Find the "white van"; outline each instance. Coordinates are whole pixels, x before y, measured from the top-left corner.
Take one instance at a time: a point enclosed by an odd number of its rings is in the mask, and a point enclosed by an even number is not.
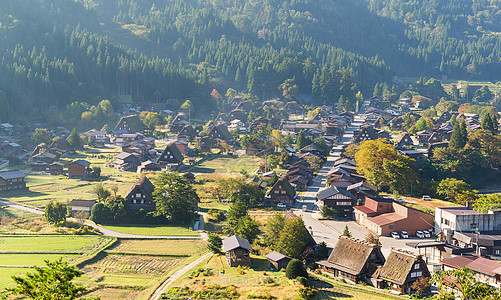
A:
[[[425,238],[425,235],[423,231],[417,231],[416,234],[417,237],[420,238]]]

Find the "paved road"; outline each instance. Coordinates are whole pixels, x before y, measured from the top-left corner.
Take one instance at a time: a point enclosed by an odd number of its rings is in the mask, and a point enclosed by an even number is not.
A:
[[[353,237],[359,239],[363,240],[369,232],[367,228],[352,221],[348,220],[343,221],[333,220],[318,220],[321,216],[316,201],[316,196],[317,192],[326,187],[326,176],[332,167],[335,160],[340,157],[342,146],[350,144],[356,130],[364,123],[363,114],[368,105],[368,101],[365,101],[359,113],[354,116],[354,120],[345,132],[338,146],[333,148],[333,150],[312,184],[305,193],[302,200],[298,202],[298,207],[302,207],[303,205],[307,205],[307,212],[300,209],[293,209],[294,213],[302,217],[306,226],[310,231],[315,239],[318,243],[324,241],[330,247],[334,247],[343,231],[346,225],[347,225]],[[413,251],[416,250],[405,245],[410,240],[429,241],[434,239],[419,239],[415,237],[408,239],[395,239],[381,235],[380,240],[382,244],[382,252],[387,258],[392,248],[398,248]]]
[[[34,214],[43,215],[44,213],[44,211],[42,210],[18,204],[3,200],[0,200],[0,206],[8,206],[17,209],[29,212]]]
[[[161,296],[173,282],[182,276],[197,265],[208,259],[212,254],[213,253],[207,253],[193,262],[186,265],[181,269],[176,272],[172,275],[165,281],[162,284],[152,295],[149,299],[152,300],[156,300],[160,298]]]

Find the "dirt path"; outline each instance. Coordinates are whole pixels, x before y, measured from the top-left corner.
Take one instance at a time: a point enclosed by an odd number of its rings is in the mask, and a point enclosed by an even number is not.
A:
[[[149,299],[151,300],[155,300],[160,299],[161,296],[167,289],[171,284],[197,265],[201,263],[205,260],[212,256],[212,253],[208,253],[194,261],[188,264],[181,269],[177,271],[173,274],[165,281],[162,284],[151,296]]]

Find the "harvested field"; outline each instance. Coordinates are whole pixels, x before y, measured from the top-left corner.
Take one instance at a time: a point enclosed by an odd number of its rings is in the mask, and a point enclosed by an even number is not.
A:
[[[203,253],[207,248],[206,243],[201,240],[143,240],[139,241],[135,240],[121,240],[118,245],[108,252],[123,252],[137,254],[163,255],[180,256],[189,256]]]

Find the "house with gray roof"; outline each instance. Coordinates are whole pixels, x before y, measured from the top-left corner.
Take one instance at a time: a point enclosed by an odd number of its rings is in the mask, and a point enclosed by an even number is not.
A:
[[[24,180],[26,176],[27,175],[23,172],[19,170],[13,170],[11,171],[4,171],[0,172],[0,193],[3,192],[17,190],[27,190],[26,183]]]
[[[330,187],[319,191],[316,196],[317,199],[322,202],[322,206],[326,206],[336,208],[340,215],[347,217],[351,217],[353,211],[353,207],[357,205],[357,199],[354,195],[342,188],[338,188],[334,186],[330,186]]]
[[[72,208],[71,209],[71,213],[72,217],[74,217],[88,219],[90,216],[92,209],[97,202],[94,200],[87,200],[75,199],[68,203],[68,207]]]
[[[264,256],[268,259],[268,264],[269,268],[278,271],[286,268],[288,264],[292,259],[291,257],[282,254],[274,251]]]
[[[234,235],[227,238],[222,241],[224,250],[226,254],[227,263],[230,267],[245,266],[251,266],[252,264],[250,254],[253,250],[253,249],[248,240],[238,236]]]

